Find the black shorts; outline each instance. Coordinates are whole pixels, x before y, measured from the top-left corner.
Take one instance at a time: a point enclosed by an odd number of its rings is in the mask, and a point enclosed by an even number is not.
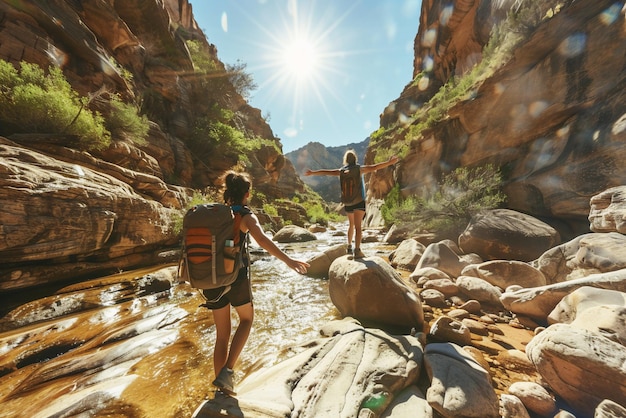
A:
[[[366,206],[365,201],[362,201],[354,205],[346,206],[344,208],[347,213],[351,213],[355,211],[356,210],[360,210],[364,211],[366,210]]]
[[[230,285],[231,287],[229,291],[220,297],[220,294],[224,292],[224,287],[213,289],[203,289],[202,292],[207,299],[207,303],[203,305],[212,310],[223,308],[229,304],[235,307],[244,305],[252,301],[251,284],[248,275],[248,267],[244,266],[240,270],[237,278],[234,283]],[[216,302],[211,302],[218,297],[220,298]]]

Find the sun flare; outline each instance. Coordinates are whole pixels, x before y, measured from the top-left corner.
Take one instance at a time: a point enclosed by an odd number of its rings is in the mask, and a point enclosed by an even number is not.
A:
[[[313,42],[305,38],[296,39],[289,43],[284,45],[282,60],[282,64],[284,68],[290,75],[300,79],[307,78],[319,71],[318,67],[320,59],[319,53]]]

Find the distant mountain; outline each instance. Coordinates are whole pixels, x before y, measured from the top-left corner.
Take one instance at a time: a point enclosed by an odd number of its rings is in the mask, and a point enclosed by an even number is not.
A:
[[[347,150],[352,149],[356,152],[360,163],[362,163],[369,144],[369,137],[362,142],[333,147],[327,147],[320,143],[316,142],[312,142],[299,149],[285,154],[287,158],[292,164],[304,183],[308,185],[328,202],[338,202],[340,199],[340,188],[338,178],[325,176],[312,176],[308,177],[304,176],[304,172],[308,169],[327,169],[338,168],[343,165],[343,156]]]

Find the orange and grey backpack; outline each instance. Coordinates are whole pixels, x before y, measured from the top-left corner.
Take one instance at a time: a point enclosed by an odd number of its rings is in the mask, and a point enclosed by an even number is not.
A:
[[[179,279],[189,282],[192,287],[200,289],[210,289],[228,286],[236,280],[239,272],[244,263],[243,254],[247,248],[246,241],[246,235],[241,233],[240,226],[242,216],[251,212],[247,207],[239,206],[232,207],[228,205],[216,203],[195,205],[187,211],[183,219],[183,243],[181,259],[179,265]]]
[[[364,195],[363,184],[360,171],[360,166],[358,165],[349,165],[343,166],[340,170],[341,201],[345,206],[352,206],[365,200]]]

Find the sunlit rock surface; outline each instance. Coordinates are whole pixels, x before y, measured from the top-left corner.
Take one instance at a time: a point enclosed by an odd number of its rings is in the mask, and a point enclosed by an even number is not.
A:
[[[403,193],[433,191],[441,176],[458,167],[474,167],[491,163],[506,173],[507,207],[549,221],[566,241],[588,229],[589,198],[605,189],[626,184],[625,148],[626,134],[624,119],[626,108],[623,85],[626,73],[626,38],[623,3],[612,0],[554,1],[530,2],[477,0],[451,2],[440,0],[424,0],[422,4],[419,29],[415,38],[413,76],[399,96],[388,105],[381,116],[382,137],[370,142],[366,162],[371,162],[391,145],[400,148],[410,142],[409,150],[396,169],[395,174]],[[516,33],[524,33],[511,54],[487,54],[485,50],[497,28],[514,11],[519,11],[521,20],[532,17],[535,23],[521,24],[518,31],[505,28],[499,32],[502,43],[513,42]],[[459,95],[451,109],[441,99],[433,105],[427,104],[445,83],[454,86],[464,83],[466,77],[477,79],[486,77],[477,89]],[[384,196],[395,183],[389,183],[389,172],[373,173],[369,180],[368,197],[377,198]],[[448,111],[427,129],[414,129],[426,124],[431,114]],[[483,65],[479,75],[470,75],[474,65]],[[421,110],[425,116],[414,117]],[[413,129],[421,133],[410,136]]]

